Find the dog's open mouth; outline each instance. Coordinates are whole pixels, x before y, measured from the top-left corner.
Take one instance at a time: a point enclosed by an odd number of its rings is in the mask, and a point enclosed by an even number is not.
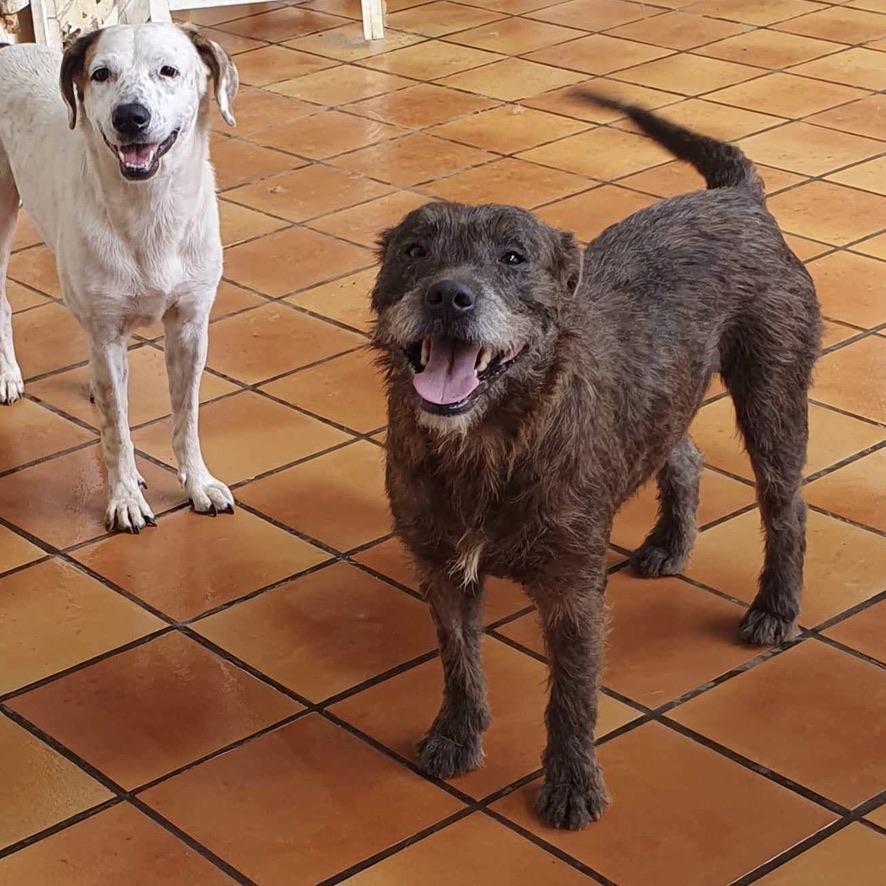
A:
[[[508,370],[514,363],[522,351],[522,345],[515,346],[506,351],[498,351],[488,346],[446,337],[433,337],[415,342],[404,350],[414,372],[413,385],[421,400],[422,409],[436,414],[451,416],[462,414],[470,409],[474,400],[490,383]]]
[[[149,143],[136,143],[125,145],[109,145],[116,154],[118,158],[122,175],[129,180],[138,181],[148,179],[154,175],[158,169],[160,160],[171,148],[178,136],[178,130],[174,130],[163,142]]]

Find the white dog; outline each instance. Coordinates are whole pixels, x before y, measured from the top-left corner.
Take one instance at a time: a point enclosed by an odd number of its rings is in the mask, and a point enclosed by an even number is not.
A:
[[[81,36],[64,55],[34,44],[0,47],[0,403],[13,403],[24,391],[13,348],[10,307],[5,295],[5,281],[18,207],[22,204],[56,258],[63,300],[86,331],[93,392],[99,415],[108,484],[107,527],[136,532],[155,519],[140,489],[145,485],[136,468],[127,412],[127,341],[134,328],[163,318],[166,335],[165,351],[173,418],[173,446],[180,478],[197,512],[233,512],[233,498],[227,487],[208,473],[198,441],[198,391],[207,351],[209,314],[222,272],[222,251],[213,171],[209,161],[209,79],[224,120],[234,126],[230,105],[238,89],[238,73],[224,49],[196,33],[169,23],[110,27]]]

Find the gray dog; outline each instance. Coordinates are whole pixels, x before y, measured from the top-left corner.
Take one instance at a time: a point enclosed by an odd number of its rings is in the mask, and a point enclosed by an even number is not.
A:
[[[805,546],[805,507],[799,492],[807,442],[807,391],[820,344],[820,312],[811,278],[787,245],[766,207],[761,180],[741,150],[674,125],[644,110],[586,94],[587,99],[621,109],[651,137],[702,172],[709,189],[660,202],[608,229],[581,254],[572,235],[547,226],[526,211],[504,206],[425,205],[381,237],[381,267],[372,298],[377,318],[374,340],[386,372],[389,413],[387,486],[397,532],[413,556],[438,632],[445,682],[443,706],[419,747],[421,765],[432,775],[447,778],[480,766],[489,714],[480,659],[482,585],[485,574],[521,581],[539,610],[551,667],[544,782],[537,800],[538,813],[553,827],[577,828],[600,815],[609,801],[593,748],[604,619],[604,556],[615,512],[650,476],[658,477],[659,520],[630,563],[643,577],[680,573],[695,540],[701,456],[687,433],[714,372],[722,373],[754,468],[766,542],[758,595],[739,627],[742,641],[761,646],[784,643],[796,635]]]

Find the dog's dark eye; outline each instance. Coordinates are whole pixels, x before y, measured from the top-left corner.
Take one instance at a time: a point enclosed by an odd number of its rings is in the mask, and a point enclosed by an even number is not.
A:
[[[93,71],[91,75],[91,81],[99,83],[106,82],[110,77],[110,70],[105,67],[100,67]]]
[[[427,256],[427,250],[420,244],[415,243],[407,246],[405,250],[406,255],[411,258],[422,258]]]
[[[510,250],[502,255],[500,259],[501,263],[511,266],[519,265],[525,263],[526,259],[522,254],[514,250]]]
[[[179,74],[178,70],[171,66],[167,65],[160,68],[160,76],[169,79],[173,79],[178,78]]]

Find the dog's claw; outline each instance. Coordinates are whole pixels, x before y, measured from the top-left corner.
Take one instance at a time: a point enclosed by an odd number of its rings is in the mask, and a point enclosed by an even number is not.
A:
[[[152,517],[145,517],[145,521],[146,525],[153,527],[157,527],[157,523],[156,520]]]
[[[211,477],[207,477],[203,482],[185,483],[193,509],[198,513],[205,514],[215,517],[220,513],[233,513],[234,507],[233,497],[227,486]]]
[[[154,516],[143,496],[137,482],[117,486],[109,498],[106,514],[105,524],[109,531],[128,532],[132,534],[139,534],[141,529],[154,521]]]

